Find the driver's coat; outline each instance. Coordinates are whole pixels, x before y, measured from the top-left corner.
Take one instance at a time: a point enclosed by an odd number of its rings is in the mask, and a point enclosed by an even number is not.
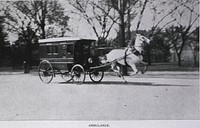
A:
[[[125,63],[124,56],[125,58],[125,51],[127,50],[123,49],[115,49],[113,50],[107,54],[106,53],[106,58],[108,62],[115,62],[116,59],[118,61],[116,62],[123,65],[127,65]],[[126,52],[127,57],[126,55],[126,60],[129,66],[133,64],[140,63],[143,59],[142,55],[136,55],[131,52],[132,51],[128,49],[127,54]]]

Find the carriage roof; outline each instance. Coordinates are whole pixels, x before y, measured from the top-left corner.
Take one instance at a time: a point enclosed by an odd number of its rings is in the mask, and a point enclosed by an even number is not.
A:
[[[83,38],[73,37],[57,37],[59,38],[54,38],[40,39],[39,42],[40,44],[47,43],[52,43],[65,42],[69,42],[76,41],[74,42],[79,41],[87,41],[92,42],[90,41],[95,41],[97,40],[87,38]]]

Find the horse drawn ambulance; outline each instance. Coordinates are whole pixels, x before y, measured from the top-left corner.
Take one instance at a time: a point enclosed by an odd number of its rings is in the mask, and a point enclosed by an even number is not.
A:
[[[96,57],[92,51],[93,45],[94,47],[95,40],[91,39],[74,38],[70,37],[61,37],[59,38],[55,38],[43,39],[39,40],[39,44],[40,58],[41,61],[38,68],[38,73],[41,80],[45,83],[50,83],[54,77],[58,74],[60,74],[65,81],[67,82],[72,80],[74,82],[81,83],[85,81],[86,74],[89,73],[90,79],[94,82],[99,82],[103,79],[104,73],[103,69],[94,69],[90,67],[95,67],[100,65],[100,63],[98,57]]]
[[[90,39],[86,39],[66,37],[45,39],[39,40],[40,53],[40,57],[41,61],[39,65],[38,73],[41,80],[46,83],[50,83],[56,74],[60,74],[66,82],[71,81],[78,83],[81,83],[85,81],[86,74],[88,74],[91,80],[96,83],[100,82],[104,76],[104,70],[109,66],[122,78],[127,82],[121,74],[119,70],[118,64],[132,67],[133,74],[137,74],[139,70],[135,67],[137,63],[142,63],[145,67],[143,73],[145,72],[146,68],[146,64],[143,60],[142,54],[143,48],[145,43],[149,44],[151,40],[139,34],[136,34],[135,45],[133,46],[129,46],[123,49],[114,49],[107,54],[102,57],[95,56],[94,52],[91,52],[96,40]]]

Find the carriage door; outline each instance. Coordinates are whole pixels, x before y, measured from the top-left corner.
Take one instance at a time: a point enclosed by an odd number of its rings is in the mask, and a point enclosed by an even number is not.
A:
[[[67,62],[70,62],[68,63],[73,62],[73,43],[68,43],[70,44],[66,43],[68,44],[63,44],[63,48],[62,53],[63,58],[66,58],[67,60]]]

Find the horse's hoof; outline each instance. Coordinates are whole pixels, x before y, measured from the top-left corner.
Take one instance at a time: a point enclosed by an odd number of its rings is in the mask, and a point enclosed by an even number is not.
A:
[[[134,73],[129,74],[131,75],[129,76],[132,76],[138,74],[139,71],[138,71]]]
[[[141,71],[141,74],[145,74],[146,71]]]

